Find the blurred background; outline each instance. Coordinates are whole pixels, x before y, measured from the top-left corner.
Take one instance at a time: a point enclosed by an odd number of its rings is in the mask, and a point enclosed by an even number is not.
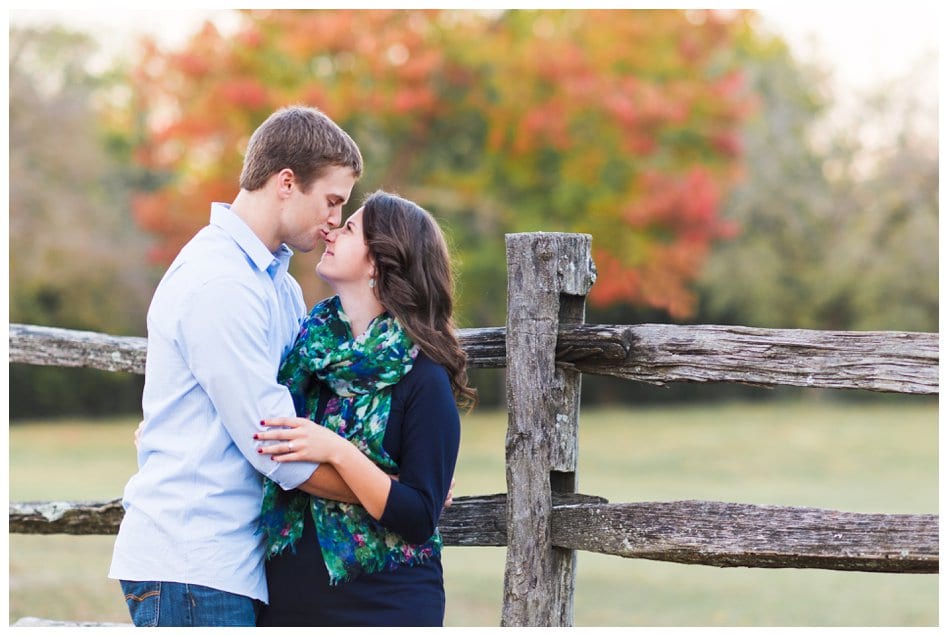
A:
[[[298,102],[318,106],[348,131],[361,148],[367,165],[346,212],[376,188],[395,191],[431,210],[448,234],[457,265],[459,327],[505,324],[504,233],[528,231],[589,232],[599,275],[587,302],[587,322],[621,324],[652,322],[843,330],[938,331],[938,16],[934,3],[907,2],[894,7],[814,8],[808,5],[739,11],[673,10],[331,10],[171,11],[13,10],[9,13],[10,267],[9,321],[143,337],[150,294],[178,249],[208,220],[210,201],[232,201],[248,136],[277,107]],[[937,512],[937,398],[718,385],[651,386],[587,376],[583,380],[583,425],[592,462],[579,472],[583,491],[621,501],[697,497],[886,512]],[[140,416],[141,376],[10,364],[10,499],[116,498],[135,466],[130,435]],[[850,610],[822,604],[821,584],[839,588],[838,573],[804,574],[791,594],[723,607],[743,592],[696,583],[697,598],[717,588],[723,600],[692,611],[675,602],[673,588],[692,577],[733,575],[665,564],[613,564],[588,570],[606,581],[578,605],[600,599],[637,577],[668,598],[621,615],[583,604],[577,624],[937,624],[937,577],[863,575]],[[473,371],[481,405],[467,421],[461,459],[460,495],[503,491],[504,372]],[[47,594],[29,558],[103,539],[96,561],[67,568],[80,582],[105,575],[110,538],[11,537],[11,618],[56,608],[30,605]],[[504,551],[456,549],[469,598],[486,589],[494,596],[449,614],[449,624],[497,624]],[[760,466],[787,461],[784,472],[748,491],[747,481],[760,479],[743,457],[725,461],[727,476],[687,471],[711,456],[731,457],[737,436],[760,439],[752,454]],[[900,447],[904,452],[884,464],[905,468],[895,477],[868,460],[851,465],[831,498],[825,491],[841,467],[847,435],[861,458]],[[313,271],[319,254],[297,254],[292,265],[310,304],[328,293]],[[125,619],[110,587],[99,604],[78,600],[63,612]],[[642,443],[645,429],[665,454],[651,467],[652,454],[610,456],[617,438]],[[102,472],[66,486],[47,478],[51,465],[86,473],[91,460]],[[768,574],[750,573],[735,590],[783,589]],[[638,468],[621,484],[596,472],[612,461]],[[905,594],[900,602],[873,602],[874,595]],[[47,457],[28,442],[48,438]],[[683,459],[688,438],[704,441]]]

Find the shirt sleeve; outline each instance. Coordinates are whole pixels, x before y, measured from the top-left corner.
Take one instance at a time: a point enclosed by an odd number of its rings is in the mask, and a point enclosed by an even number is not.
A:
[[[256,470],[274,481],[287,490],[294,488],[309,478],[319,464],[304,462],[274,462],[269,455],[258,454],[253,434],[262,430],[259,421],[272,417],[296,416],[293,402],[286,388],[276,381],[280,357],[270,352],[270,332],[273,318],[264,299],[246,283],[235,279],[211,280],[199,287],[183,302],[178,325],[178,338],[184,356],[195,378],[207,394],[235,445]]]
[[[401,435],[401,455],[399,463],[399,480],[393,482],[380,522],[412,543],[423,543],[432,537],[438,524],[454,473],[460,441],[460,422],[457,408],[446,372],[438,365],[429,363],[417,370],[423,372],[414,377],[410,389],[405,396],[405,409]]]

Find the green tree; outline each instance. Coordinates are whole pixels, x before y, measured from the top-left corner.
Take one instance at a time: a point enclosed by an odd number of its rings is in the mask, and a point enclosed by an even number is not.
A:
[[[938,331],[938,176],[937,107],[919,96],[921,67],[877,89],[866,97],[864,114],[845,129],[834,147],[835,156],[827,162],[839,213],[826,252],[826,283],[816,292],[817,310],[823,324],[861,330]]]
[[[151,284],[141,257],[146,241],[128,216],[129,175],[109,149],[109,137],[96,104],[109,86],[109,78],[89,72],[86,65],[96,46],[88,36],[59,28],[12,30],[10,36],[10,321],[121,334],[144,334],[144,315]],[[134,408],[140,399],[140,377],[13,364],[11,368],[11,416]]]
[[[833,199],[830,186],[823,173],[823,157],[811,146],[809,133],[827,106],[819,91],[823,80],[817,69],[803,67],[795,61],[785,42],[777,38],[749,38],[742,41],[742,58],[747,80],[760,101],[758,108],[746,124],[740,139],[747,157],[745,176],[726,202],[724,214],[741,228],[734,240],[716,247],[700,280],[704,303],[702,314],[715,320],[773,327],[815,327],[812,302],[813,287],[821,281],[825,246],[823,242],[833,218]]]
[[[828,132],[824,122],[832,107],[822,70],[799,64],[779,38],[742,40],[741,52],[748,81],[762,102],[756,116],[748,121],[743,136],[748,174],[726,203],[724,215],[742,227],[739,237],[715,249],[700,280],[702,299],[701,320],[787,328],[937,331],[937,144],[930,139],[930,129],[913,129],[911,121],[934,122],[914,97],[917,80],[909,77],[864,101],[862,113],[839,132]],[[882,132],[881,140],[867,147],[867,132]]]

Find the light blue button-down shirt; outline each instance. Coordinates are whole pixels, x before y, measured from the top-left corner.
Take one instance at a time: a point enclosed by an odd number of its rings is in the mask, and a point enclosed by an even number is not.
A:
[[[306,310],[300,286],[287,271],[292,252],[285,245],[274,255],[228,205],[214,203],[210,222],[182,250],[159,283],[147,315],[148,344],[143,402],[144,425],[139,439],[138,472],[128,481],[123,500],[125,515],[116,541],[109,576],[117,579],[170,581],[202,585],[267,601],[262,538],[257,532],[264,474],[289,490],[310,477],[317,465],[303,462],[279,463],[257,452],[253,436],[264,418],[296,415],[288,390],[276,381],[279,364],[292,345]]]

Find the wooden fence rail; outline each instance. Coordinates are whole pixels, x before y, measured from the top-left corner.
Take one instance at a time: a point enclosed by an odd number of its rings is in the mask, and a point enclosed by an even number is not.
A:
[[[735,382],[763,386],[783,385],[830,389],[855,389],[912,394],[938,394],[938,333],[897,332],[867,332],[772,329],[715,325],[680,326],[653,324],[625,325],[574,324],[560,327],[556,343],[556,362],[588,374],[614,376],[658,385],[675,382]],[[15,323],[9,326],[9,362],[66,367],[79,367],[144,374],[146,339]],[[471,368],[502,368],[506,366],[506,329],[502,327],[459,329],[459,337]]]
[[[460,330],[460,338],[472,368],[507,368],[507,494],[458,498],[444,514],[440,526],[447,546],[507,546],[501,625],[571,625],[576,549],[619,556],[722,567],[809,568],[874,572],[938,573],[939,521],[935,514],[868,514],[807,508],[696,501],[617,503],[575,492],[580,381],[584,372],[661,385],[670,382],[736,382],[762,386],[782,385],[919,394],[938,394],[938,334],[762,329],[736,326],[584,325],[584,299],[596,276],[587,234],[532,233],[507,235],[508,317],[505,327]],[[10,325],[10,362],[144,373],[146,339],[17,324]],[[114,534],[124,514],[119,500],[104,502],[11,503],[10,533]]]
[[[932,515],[847,513],[821,509],[697,501],[651,502],[612,505],[601,498],[582,495],[555,495],[552,500],[552,543],[558,548],[589,551],[625,557],[722,567],[797,568],[900,573],[938,573],[938,516]],[[105,502],[24,502],[11,504],[9,532],[31,534],[109,535],[117,533],[123,514],[120,498]],[[439,526],[446,546],[507,546],[506,494],[459,498],[445,512]]]

